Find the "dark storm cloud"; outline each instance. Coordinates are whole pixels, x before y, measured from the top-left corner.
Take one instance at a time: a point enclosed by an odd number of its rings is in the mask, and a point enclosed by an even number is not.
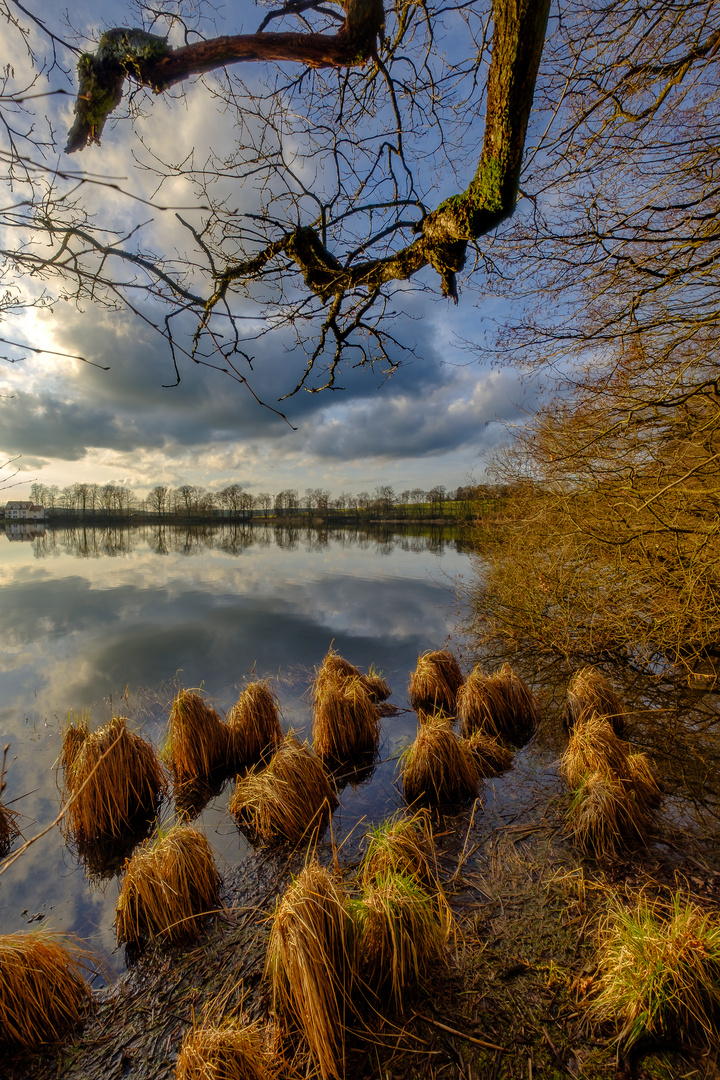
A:
[[[447,384],[429,390],[421,387],[418,393],[389,396],[372,404],[362,401],[352,403],[338,415],[329,415],[309,437],[308,448],[320,457],[348,460],[363,457],[395,458],[432,456],[471,445],[479,451],[493,447],[503,433],[503,428],[494,421],[514,421],[520,414],[517,383],[513,375],[493,373],[479,386],[466,377],[455,377],[451,369],[446,369]]]
[[[423,456],[445,452],[470,444],[486,445],[495,439],[483,426],[488,420],[515,414],[509,398],[515,381],[509,377],[444,366],[438,355],[435,330],[430,322],[399,320],[394,333],[415,347],[415,355],[388,381],[379,371],[350,369],[343,376],[344,392],[311,395],[303,391],[279,406],[299,430],[295,434],[278,416],[257,404],[245,388],[221,373],[187,363],[179,387],[162,388],[175,374],[164,342],[125,315],[114,318],[67,315],[55,332],[59,346],[110,368],[82,367],[64,382],[38,383],[33,391],[15,385],[13,397],[0,401],[0,428],[3,446],[13,452],[77,460],[94,447],[119,451],[158,450],[171,455],[193,448],[253,440],[267,440],[280,452],[291,450],[344,461],[368,457]],[[253,369],[242,367],[259,398],[271,405],[298,380],[306,359],[302,351],[292,355],[279,335],[255,342]],[[477,380],[484,378],[486,391],[478,392]]]

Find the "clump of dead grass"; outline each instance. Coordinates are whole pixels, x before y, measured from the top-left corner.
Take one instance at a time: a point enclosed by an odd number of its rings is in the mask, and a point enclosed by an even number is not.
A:
[[[564,714],[564,723],[566,730],[572,731],[581,720],[593,713],[604,716],[609,720],[616,735],[622,735],[625,727],[625,709],[610,680],[594,667],[587,666],[574,673],[569,682],[566,696]]]
[[[372,664],[369,669],[367,675],[361,676],[371,701],[375,703],[385,702],[391,693],[391,688],[380,671],[379,673]]]
[[[165,755],[170,763],[176,787],[181,788],[185,785],[209,780],[218,773],[228,774],[232,769],[230,740],[227,726],[216,711],[208,706],[198,691],[185,689],[178,692],[171,706],[165,750]]]
[[[32,933],[17,933],[0,936],[0,1045],[13,1050],[23,1049],[34,1050],[41,1044],[61,1042],[70,1031],[81,1023],[91,1001],[91,993],[82,973],[90,961],[90,955],[71,939],[49,931],[36,931]]]
[[[402,765],[404,795],[409,803],[424,802],[452,805],[459,805],[477,796],[479,778],[473,755],[467,743],[456,736],[450,723],[445,718],[429,718],[421,726],[415,741],[404,754]]]
[[[374,703],[384,702],[391,694],[390,686],[372,664],[367,675],[362,674],[359,668],[343,657],[331,646],[316,674],[311,693],[311,705],[316,707],[328,688],[332,689],[345,680],[360,680],[370,699]]]
[[[444,965],[451,918],[447,905],[438,905],[435,898],[412,875],[389,869],[365,885],[361,899],[354,906],[354,916],[358,929],[358,952],[363,982],[378,998],[389,997],[393,1007],[401,1011],[405,1000],[417,990],[429,973]]]
[[[115,717],[94,732],[90,732],[86,716],[70,721],[63,734],[63,747],[59,763],[64,772],[63,799],[70,803],[63,825],[66,836],[71,838],[82,848],[120,839],[154,816],[161,795],[166,789],[165,779],[155,751],[151,744],[136,733],[128,730],[126,717]]]
[[[143,843],[126,863],[124,877],[116,909],[116,933],[118,944],[125,943],[141,948],[150,939],[169,945],[190,940],[198,936],[207,915],[218,908],[220,879],[210,843],[202,833],[188,825],[177,825]]]
[[[473,755],[478,774],[482,778],[497,776],[511,768],[513,763],[514,753],[498,738],[494,737],[483,730],[476,730],[466,742]]]
[[[651,900],[643,893],[633,908],[628,909],[616,901],[601,926],[598,960],[597,995],[592,1006],[593,1015],[600,1020],[615,1019],[620,1029],[618,1040],[626,1050],[643,1037],[700,1040],[716,1044],[720,1010],[720,922],[716,913],[709,913],[688,897],[676,891],[669,901]]]
[[[427,889],[438,889],[437,872],[430,814],[426,809],[420,809],[410,816],[401,811],[366,833],[367,845],[361,868],[361,881],[364,886],[369,886],[379,877],[392,873],[401,873],[414,878]]]
[[[226,719],[228,734],[230,756],[237,771],[249,764],[257,762],[280,743],[282,736],[280,724],[278,699],[265,681],[251,682],[240,695],[238,701],[229,712]]]
[[[613,777],[629,783],[631,779],[628,746],[617,737],[609,720],[596,713],[590,713],[575,725],[570,737],[568,746],[561,760],[561,772],[570,788],[575,790],[586,775],[597,772],[604,773],[609,772]]]
[[[266,974],[270,980],[274,1010],[299,1026],[309,1046],[323,1080],[344,1076],[345,1032],[354,1014],[351,998],[356,962],[353,924],[343,892],[326,869],[313,859],[290,885],[274,913],[266,963]]]
[[[257,842],[268,844],[283,842],[294,844],[310,840],[324,829],[337,804],[337,800],[321,762],[306,743],[300,743],[290,732],[283,740],[267,766],[251,769],[246,776],[239,779],[229,805],[230,812]]]
[[[322,758],[334,763],[344,763],[365,755],[374,755],[379,744],[380,726],[378,714],[368,694],[364,681],[358,677],[342,677],[334,680],[328,679],[323,680],[322,689],[314,695],[313,714],[313,737],[314,749]]]
[[[197,1027],[187,1032],[183,1040],[176,1066],[176,1080],[276,1080],[278,1073],[276,1069],[270,1067],[264,1048],[261,1030],[257,1023],[242,1027],[230,1021],[219,1025]]]
[[[573,793],[568,813],[568,830],[575,844],[585,853],[611,858],[637,843],[645,843],[652,823],[651,813],[637,798],[631,784],[606,771],[589,773],[582,777]]]
[[[485,675],[477,664],[458,693],[457,709],[461,722],[461,732],[465,739],[480,731],[492,736],[500,736],[515,741],[524,741],[535,729],[539,721],[539,707],[536,697],[521,677],[507,663],[494,675]]]
[[[463,684],[463,677],[456,658],[448,649],[437,651],[427,651],[419,656],[416,669],[410,676],[409,699],[413,709],[428,712],[442,710],[452,716],[456,713],[458,692]]]

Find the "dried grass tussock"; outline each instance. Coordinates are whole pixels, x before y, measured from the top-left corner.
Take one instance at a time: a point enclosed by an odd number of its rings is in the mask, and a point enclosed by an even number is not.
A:
[[[94,732],[90,732],[85,716],[70,722],[63,734],[63,746],[60,761],[64,774],[64,801],[72,800],[64,820],[64,832],[82,846],[117,839],[136,828],[139,822],[153,815],[166,784],[156,753],[152,745],[136,733],[128,730],[126,717],[115,717]]]
[[[676,891],[668,903],[652,901],[642,894],[634,908],[629,910],[616,903],[611,908],[601,928],[598,959],[597,996],[592,1009],[598,1020],[615,1020],[620,1028],[619,1042],[627,1049],[646,1036],[677,1041],[687,1038],[717,1045],[718,1024],[720,1020],[720,922],[717,915],[709,913]]]
[[[181,787],[186,784],[210,779],[215,772],[232,771],[228,728],[216,711],[208,706],[197,690],[182,690],[176,695],[171,708],[165,754],[171,766],[176,786]]]
[[[610,722],[616,735],[622,735],[625,727],[625,709],[610,680],[595,668],[587,666],[574,673],[568,684],[564,713],[564,723],[566,730],[572,731],[580,720],[584,719],[593,712],[606,717]]]
[[[458,715],[461,720],[461,734],[468,739],[479,730],[491,736],[507,737],[512,740],[525,740],[535,729],[539,721],[540,713],[536,697],[524,681],[506,662],[498,673],[486,676],[479,667],[475,667],[458,694]]]
[[[569,811],[568,830],[575,844],[586,853],[611,858],[625,851],[629,845],[645,842],[652,822],[652,817],[649,811],[636,797],[631,785],[607,772],[591,772],[583,778],[574,792]]]
[[[354,978],[355,958],[353,925],[343,893],[333,880],[329,872],[313,860],[293,881],[275,910],[266,962],[266,971],[271,983],[273,1005],[276,1011],[297,1024],[306,1039],[323,1080],[344,1076],[345,1030],[354,1015],[350,998]]]
[[[316,674],[311,693],[311,704],[315,707],[322,698],[327,688],[332,688],[342,681],[357,679],[361,680],[368,695],[373,703],[384,702],[390,695],[391,691],[389,685],[379,672],[371,665],[367,675],[363,675],[358,667],[343,657],[331,646]]]
[[[305,742],[301,744],[290,732],[284,739],[266,767],[253,769],[244,777],[239,779],[229,805],[230,812],[250,833],[257,842],[268,844],[283,842],[294,844],[310,840],[324,829],[337,803],[337,799],[320,760]]]
[[[368,832],[365,836],[368,842],[361,869],[361,881],[364,886],[370,886],[377,878],[390,874],[401,873],[413,878],[428,889],[438,889],[437,871],[430,816],[426,809],[421,809],[409,817],[401,811]]]
[[[473,755],[467,743],[458,739],[447,719],[430,718],[420,727],[416,740],[403,756],[403,787],[406,800],[410,803],[418,801],[452,805],[459,805],[477,796],[479,778]]]
[[[603,716],[593,713],[586,716],[576,725],[571,734],[568,746],[561,760],[561,772],[570,789],[575,790],[588,774],[597,772],[610,774],[617,779],[630,782],[631,778],[629,760],[629,751],[627,745],[618,738],[608,720]]]
[[[380,733],[380,723],[378,714],[368,694],[364,681],[357,676],[323,681],[322,692],[316,694],[313,706],[313,742],[315,751],[323,758],[333,762],[349,762],[361,755],[374,754],[377,750]]]
[[[0,936],[0,1046],[13,1050],[22,1049],[35,1050],[40,1044],[60,1042],[69,1031],[81,1023],[91,999],[91,992],[82,975],[90,956],[67,938],[48,931],[38,931],[31,933],[17,933]]]
[[[499,739],[492,736],[482,730],[478,730],[467,740],[467,744],[473,755],[478,774],[482,778],[487,778],[499,775],[512,767],[514,752],[503,744]]]
[[[188,825],[178,825],[144,842],[126,862],[124,877],[116,908],[116,933],[118,944],[127,943],[142,947],[148,939],[168,944],[191,940],[199,934],[207,914],[218,909],[220,878],[210,844],[202,833]]]
[[[412,708],[416,710],[433,711],[440,709],[453,716],[456,714],[458,692],[463,684],[463,677],[457,661],[451,652],[446,650],[424,652],[418,659],[417,666],[410,679],[409,698]]]
[[[176,1080],[276,1080],[278,1073],[276,1069],[269,1067],[263,1044],[262,1034],[258,1024],[240,1027],[230,1022],[219,1026],[208,1026],[191,1029],[184,1037],[176,1067]]]
[[[420,986],[428,974],[444,963],[451,916],[446,905],[438,906],[433,896],[411,875],[389,871],[377,876],[374,882],[367,885],[355,910],[355,916],[358,927],[358,952],[364,984],[379,997],[389,996],[394,1008],[402,1011],[403,1001]]]
[[[229,712],[226,719],[229,743],[229,754],[233,761],[235,769],[239,771],[242,767],[256,762],[279,744],[282,738],[279,716],[278,700],[266,681],[256,681],[249,684],[239,697],[238,701]]]

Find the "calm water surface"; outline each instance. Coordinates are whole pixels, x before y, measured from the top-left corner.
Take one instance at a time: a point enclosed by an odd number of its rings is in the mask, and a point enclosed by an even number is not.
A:
[[[218,709],[229,709],[248,675],[272,676],[282,704],[285,728],[309,733],[308,685],[330,643],[363,669],[375,662],[395,690],[391,701],[403,707],[410,672],[420,651],[444,646],[458,615],[452,580],[468,570],[468,557],[449,533],[417,536],[256,528],[194,531],[175,529],[49,531],[44,537],[12,542],[0,532],[0,736],[9,746],[6,801],[23,814],[20,825],[27,839],[54,820],[61,804],[54,771],[68,710],[91,710],[93,727],[116,713],[130,716],[146,736],[159,744],[166,723],[169,703],[178,686],[203,687]],[[122,951],[114,951],[113,918],[119,882],[92,883],[64,843],[56,827],[0,877],[0,933],[27,929],[29,922],[79,934],[119,969],[124,965]],[[348,832],[363,818],[378,820],[401,801],[394,783],[396,753],[416,735],[415,714],[405,712],[384,721],[381,763],[368,784],[345,790],[333,823],[337,836]],[[222,867],[238,863],[248,847],[226,812],[227,788],[200,817]]]

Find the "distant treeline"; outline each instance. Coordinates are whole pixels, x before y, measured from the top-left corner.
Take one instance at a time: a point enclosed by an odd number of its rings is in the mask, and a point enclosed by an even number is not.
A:
[[[194,485],[182,485],[176,488],[157,484],[145,498],[126,487],[111,483],[103,485],[78,483],[62,488],[35,483],[30,490],[31,501],[44,506],[50,517],[92,519],[143,517],[156,519],[195,520],[225,519],[242,520],[257,517],[288,517],[309,515],[316,518],[425,519],[459,518],[468,520],[494,506],[500,493],[493,487],[482,485],[468,485],[449,491],[441,484],[426,491],[418,488],[397,493],[391,486],[379,486],[371,493],[365,491],[355,494],[342,492],[337,497],[322,488],[306,489],[302,496],[297,489],[284,489],[276,493],[264,492],[252,493],[236,483],[216,492]]]

